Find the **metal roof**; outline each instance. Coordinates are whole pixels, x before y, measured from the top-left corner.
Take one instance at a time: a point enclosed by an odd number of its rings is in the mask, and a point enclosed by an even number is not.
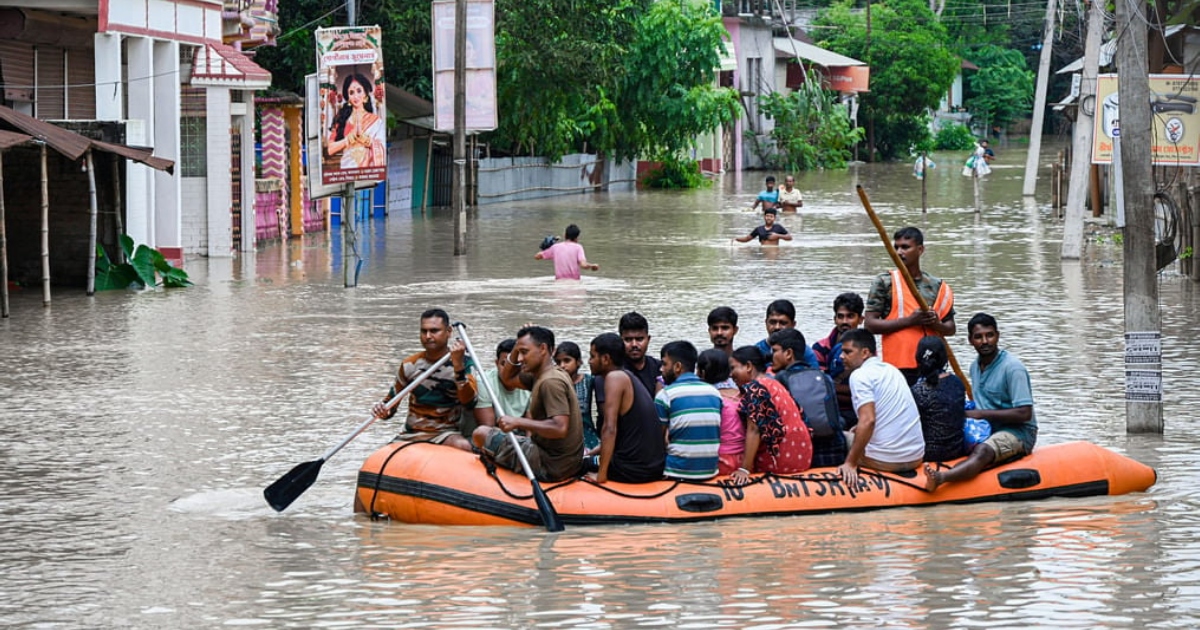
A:
[[[174,161],[152,156],[152,149],[98,141],[22,113],[7,107],[0,106],[0,120],[9,127],[43,142],[51,148],[72,160],[77,160],[84,155],[89,148],[119,155],[159,170],[172,172]]]
[[[867,63],[794,39],[784,38],[773,38],[777,58],[798,58],[827,68],[832,67],[840,67],[863,66]]]
[[[1115,38],[1106,42],[1100,47],[1099,58],[1099,67],[1104,67],[1112,64],[1116,55],[1117,40]],[[1082,71],[1085,58],[1081,57],[1057,71],[1056,74],[1068,74]],[[1178,33],[1187,26],[1180,23],[1166,27],[1161,35],[1155,35],[1156,38],[1161,37],[1165,38],[1170,37]]]
[[[25,134],[17,133],[8,131],[0,130],[0,149],[5,149],[31,141],[31,137]]]

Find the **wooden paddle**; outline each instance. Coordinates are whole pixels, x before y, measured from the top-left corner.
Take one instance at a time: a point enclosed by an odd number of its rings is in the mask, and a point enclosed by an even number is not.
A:
[[[315,482],[324,463],[363,432],[379,418],[373,416],[358,426],[338,444],[325,452],[319,459],[299,464],[264,490],[264,496],[269,505],[277,511],[283,511]],[[385,403],[388,409],[394,408],[402,399],[443,365],[452,357],[448,352],[431,366],[416,376],[412,382]]]
[[[534,474],[515,434],[510,432],[507,434],[511,441],[514,450],[525,474],[531,483],[532,493],[545,527],[550,532],[557,532],[564,531],[565,527]],[[478,375],[478,380],[487,391],[492,400],[497,416],[505,415],[500,399],[485,376],[481,366],[481,357],[477,355],[465,331],[465,323],[455,321],[454,326],[472,358],[472,364]]]
[[[928,303],[919,291],[913,278],[904,262],[899,256],[894,247],[891,239],[872,207],[865,190],[861,185],[857,185],[856,190],[865,209],[872,221],[894,264],[898,267],[911,294],[915,296],[921,311],[930,311]],[[962,371],[950,346],[943,336],[948,359],[955,373],[963,383],[968,400],[973,400],[973,394],[970,382]]]

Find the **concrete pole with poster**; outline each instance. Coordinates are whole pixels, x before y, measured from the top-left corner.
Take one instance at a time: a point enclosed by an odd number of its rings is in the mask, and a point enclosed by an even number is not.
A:
[[[358,253],[356,223],[358,189],[371,187],[387,178],[386,111],[381,29],[377,26],[350,26],[342,28],[318,29],[316,35],[318,70],[312,86],[305,89],[309,100],[309,126],[317,128],[308,132],[309,139],[316,135],[318,151],[310,154],[309,166],[310,180],[320,184],[311,186],[313,197],[342,195],[342,258],[344,287],[355,287],[361,260]],[[354,2],[349,2],[350,18],[355,19]]]
[[[1161,320],[1159,309],[1155,244],[1154,178],[1152,160],[1157,138],[1154,118],[1151,114],[1151,95],[1147,61],[1147,20],[1144,3],[1118,2],[1116,6],[1116,24],[1121,36],[1117,41],[1118,93],[1120,107],[1119,148],[1124,180],[1123,192],[1126,214],[1123,250],[1124,257],[1123,276],[1125,328],[1125,377],[1126,427],[1128,433],[1163,433]]]
[[[435,0],[432,9],[433,31],[435,130],[453,135],[452,208],[455,237],[455,256],[466,254],[467,204],[467,135],[497,128],[497,113],[495,83],[494,6],[491,0]]]
[[[357,286],[357,275],[359,259],[357,253],[357,230],[356,221],[357,205],[355,201],[356,190],[354,182],[350,181],[344,186],[341,205],[341,221],[343,281],[345,288],[352,288]],[[357,25],[357,0],[347,0],[347,24],[352,27]]]
[[[466,235],[466,198],[465,194],[466,136],[466,58],[467,0],[455,0],[454,52],[454,122],[453,145],[452,197],[453,227],[455,236],[454,256],[462,256],[467,254]]]

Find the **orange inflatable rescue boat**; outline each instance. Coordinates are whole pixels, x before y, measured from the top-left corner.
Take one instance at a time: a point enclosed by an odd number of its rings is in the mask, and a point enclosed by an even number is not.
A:
[[[1154,469],[1104,448],[1084,441],[1038,447],[1032,455],[987,471],[968,482],[945,484],[932,494],[924,489],[925,473],[882,473],[863,468],[857,488],[843,485],[835,468],[813,469],[793,476],[757,475],[751,484],[739,488],[723,477],[705,482],[664,481],[637,485],[614,483],[599,485],[583,479],[542,485],[561,519],[566,525],[654,522],[683,522],[735,517],[791,515],[923,505],[1113,495],[1144,491],[1157,481]],[[408,523],[451,525],[514,525],[539,526],[542,522],[526,477],[503,469],[488,470],[477,456],[449,447],[424,443],[393,442],[370,455],[359,472],[355,510]]]

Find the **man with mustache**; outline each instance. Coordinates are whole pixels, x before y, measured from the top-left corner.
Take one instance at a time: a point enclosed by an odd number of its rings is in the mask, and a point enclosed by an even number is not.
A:
[[[951,336],[957,331],[954,319],[953,294],[948,283],[921,270],[920,259],[925,250],[922,233],[918,228],[909,226],[896,231],[893,236],[895,250],[909,272],[930,310],[921,310],[915,296],[911,294],[900,270],[894,269],[879,275],[872,284],[865,309],[865,328],[873,334],[882,335],[881,359],[901,370],[911,387],[919,378],[916,361],[916,348],[922,338],[928,335]]]
[[[857,293],[848,292],[837,295],[833,303],[835,326],[826,338],[813,344],[811,348],[818,360],[820,369],[826,372],[833,379],[837,393],[840,414],[847,429],[852,428],[857,423],[857,417],[853,407],[848,381],[849,373],[845,369],[841,356],[840,338],[848,331],[859,327],[863,321],[864,302]]]
[[[985,419],[991,425],[992,433],[988,439],[974,447],[967,459],[948,470],[936,470],[932,465],[926,464],[926,487],[931,493],[944,483],[969,480],[985,470],[1029,454],[1035,446],[1038,429],[1034,413],[1030,377],[1026,368],[1017,358],[998,348],[999,334],[996,320],[990,314],[978,313],[968,323],[969,341],[979,355],[970,368],[970,377],[973,387],[977,408],[966,411],[967,417]]]
[[[732,355],[734,349],[733,342],[738,330],[738,316],[735,310],[727,306],[723,306],[713,309],[709,314],[707,320],[709,336],[714,348],[722,351],[728,356]]]

